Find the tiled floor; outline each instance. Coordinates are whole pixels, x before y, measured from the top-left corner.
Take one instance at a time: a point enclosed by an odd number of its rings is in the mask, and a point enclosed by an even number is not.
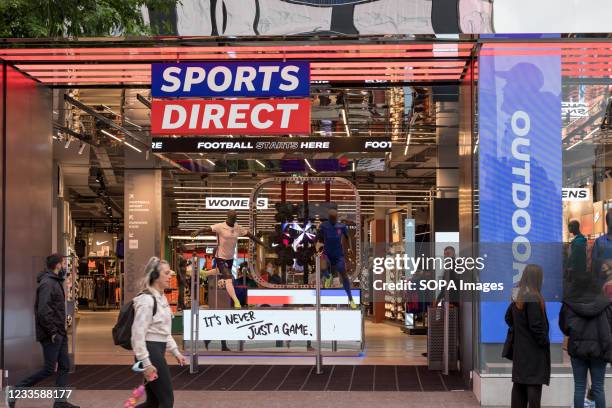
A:
[[[364,353],[359,357],[355,352],[350,353],[353,357],[328,357],[324,359],[324,364],[335,365],[427,365],[427,360],[422,355],[426,350],[426,336],[412,336],[402,333],[399,327],[388,324],[375,324],[367,321],[365,326],[366,336],[366,345]],[[92,312],[84,311],[80,313],[77,334],[76,361],[78,365],[99,364],[130,364],[134,356],[128,351],[114,345],[112,341],[111,330],[116,320],[117,312]],[[303,346],[301,348],[292,346],[292,350],[299,350],[301,357],[286,355],[273,358],[269,356],[254,356],[250,353],[246,352],[241,355],[233,356],[223,353],[200,357],[200,364],[204,365],[219,364],[243,364],[247,365],[258,364],[281,364],[294,365],[298,364],[311,365],[314,358],[308,354]],[[211,350],[220,348],[219,342],[213,342],[210,346]],[[180,336],[176,340],[181,345]],[[235,345],[229,344],[234,349]]]
[[[415,407],[424,408],[456,408],[479,407],[478,403],[473,394],[467,391],[457,392],[319,392],[302,391],[298,393],[294,392],[280,391],[271,392],[265,391],[246,392],[200,391],[176,391],[175,396],[175,408],[204,408],[208,407],[223,408],[333,408],[370,408],[374,407],[397,408]],[[74,397],[71,402],[79,405],[83,408],[98,408],[121,407],[130,393],[117,391],[76,391]],[[21,408],[46,408],[50,407],[50,401],[24,401],[17,406]]]
[[[467,389],[459,373],[453,372],[448,375],[443,375],[438,371],[429,371],[426,366],[357,365],[350,366],[346,365],[324,366],[321,373],[317,374],[316,368],[312,365],[242,365],[212,365],[200,366],[198,372],[192,374],[188,367],[170,366],[170,373],[175,390],[228,391],[320,391],[354,391],[398,392],[411,391],[459,391]],[[120,365],[79,365],[69,379],[70,385],[79,390],[131,390],[142,384],[142,375],[132,372],[128,366]],[[55,378],[49,378],[39,385],[44,388],[53,386]]]

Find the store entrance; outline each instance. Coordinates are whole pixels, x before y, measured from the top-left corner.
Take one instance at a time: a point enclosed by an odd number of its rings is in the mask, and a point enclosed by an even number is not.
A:
[[[171,262],[176,275],[167,297],[177,316],[172,327],[178,343],[190,346],[186,334],[186,312],[197,304],[204,314],[233,307],[227,289],[216,274],[217,234],[207,231],[192,237],[193,231],[225,222],[230,208],[236,209],[237,222],[268,246],[264,248],[243,237],[238,239],[229,273],[241,305],[266,312],[310,310],[314,271],[312,258],[322,226],[332,209],[346,229],[346,244],[359,251],[340,268],[335,256],[328,256],[323,296],[335,297],[332,309],[357,314],[359,339],[324,341],[325,359],[330,364],[428,365],[429,307],[436,304],[437,293],[408,293],[404,290],[382,292],[373,290],[372,258],[406,252],[436,254],[434,243],[458,244],[458,181],[459,85],[470,58],[471,43],[408,42],[388,43],[363,39],[341,45],[306,43],[285,48],[261,43],[261,51],[245,53],[238,43],[225,50],[199,39],[196,46],[173,43],[172,59],[164,48],[168,44],[136,43],[128,54],[125,48],[92,47],[5,56],[18,69],[52,89],[54,160],[60,175],[62,210],[61,241],[58,247],[79,256],[76,364],[127,364],[132,354],[113,346],[110,333],[120,305],[135,291],[138,270],[129,252],[136,253],[144,265],[146,257],[158,254]],[[310,138],[342,142],[346,149],[308,151],[275,149],[254,152],[234,151],[229,148],[203,152],[183,147],[157,151],[156,143],[176,144],[180,137],[168,136],[161,142],[151,137],[151,62],[225,59],[231,53],[245,60],[294,58],[310,62]],[[208,339],[199,337],[200,364],[260,364],[260,357],[289,358],[297,364],[312,364],[312,342],[304,339],[253,342],[216,335]],[[354,147],[368,138],[388,138],[389,148]],[[131,237],[133,225],[153,228],[148,240]],[[436,275],[436,270],[423,269],[412,273],[418,280]],[[349,299],[342,269],[346,269],[349,289],[355,293],[355,309]],[[389,272],[386,281],[401,281],[402,272]],[[304,136],[283,135],[284,141],[303,141]],[[257,198],[267,199],[261,209],[252,205]],[[242,140],[243,136],[231,135],[222,140]],[[191,290],[196,274],[202,284]]]

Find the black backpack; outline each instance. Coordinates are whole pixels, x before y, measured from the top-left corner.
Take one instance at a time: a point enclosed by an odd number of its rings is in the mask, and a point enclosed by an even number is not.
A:
[[[131,341],[132,333],[131,331],[135,316],[135,312],[133,302],[132,300],[122,306],[116,323],[112,330],[112,333],[114,344],[122,347],[128,350],[132,350]],[[150,292],[144,291],[138,295],[145,293],[151,295],[154,301],[153,312],[153,317],[157,311],[157,303],[155,297]]]

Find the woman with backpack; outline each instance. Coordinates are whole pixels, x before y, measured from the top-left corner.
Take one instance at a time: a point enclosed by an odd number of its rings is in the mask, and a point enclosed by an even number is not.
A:
[[[170,286],[171,272],[168,262],[152,256],[145,268],[142,286],[143,291],[133,299],[134,315],[134,320],[131,331],[131,345],[137,359],[144,370],[146,396],[147,400],[136,408],[172,408],[174,399],[170,373],[165,358],[166,351],[172,352],[180,365],[187,364],[187,360],[180,352],[176,343],[171,334],[171,328],[172,312],[163,291]]]
[[[604,292],[601,283],[600,274],[595,272],[585,273],[572,279],[570,283],[566,285],[568,289],[565,296],[559,317],[559,326],[564,335],[568,336],[567,343],[567,351],[571,358],[571,362],[574,378],[574,407],[584,407],[587,377],[590,372],[592,385],[590,394],[595,403],[596,408],[605,408],[605,402],[604,382],[607,363],[612,362],[612,306]],[[604,269],[608,268],[608,264],[604,262]]]
[[[506,311],[505,319],[512,333],[509,337],[512,360],[513,360],[512,373],[513,387],[511,397],[511,408],[539,408],[541,403],[542,385],[550,382],[551,365],[549,331],[549,327],[544,300],[541,293],[543,281],[543,270],[539,265],[530,264],[525,267],[518,288],[518,293]]]

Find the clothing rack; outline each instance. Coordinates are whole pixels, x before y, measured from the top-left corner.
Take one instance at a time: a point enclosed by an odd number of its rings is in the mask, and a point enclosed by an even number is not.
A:
[[[80,282],[79,298],[87,300],[88,304],[93,311],[101,309],[106,310],[119,308],[121,303],[120,294],[120,288],[119,279],[114,276],[108,277],[100,273],[95,273],[88,276],[81,277]]]

